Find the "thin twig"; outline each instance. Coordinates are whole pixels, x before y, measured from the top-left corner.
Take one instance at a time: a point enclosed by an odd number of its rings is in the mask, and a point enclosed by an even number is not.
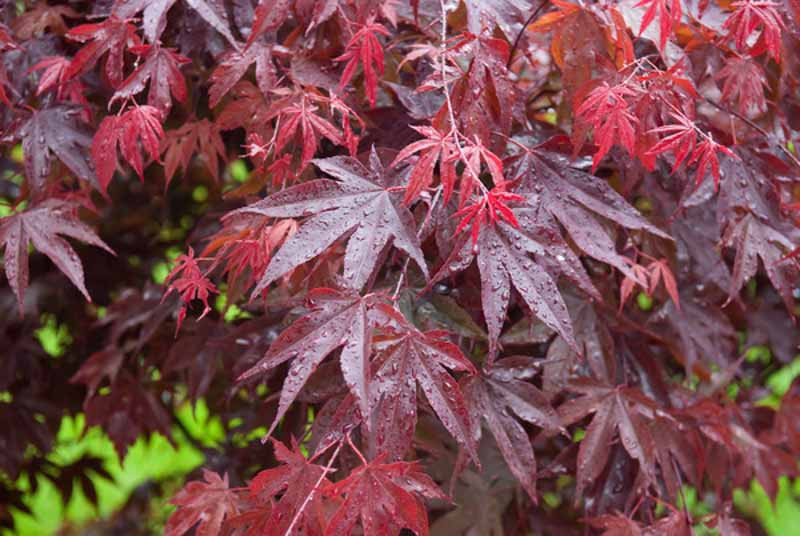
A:
[[[528,25],[531,24],[534,19],[539,13],[549,2],[549,0],[543,0],[528,18],[523,25],[521,29],[517,35],[512,46],[510,50],[509,57],[507,62],[506,69],[510,69],[513,59],[514,55],[523,34]]]
[[[421,236],[425,229],[437,204],[443,189],[441,183],[437,188],[427,213],[417,232],[417,236],[421,239]],[[410,261],[410,257],[406,257],[397,285],[392,296],[392,302],[396,301],[398,295],[403,281],[405,279]]]
[[[488,195],[488,191],[479,178],[479,173],[474,170],[461,145],[458,137],[465,137],[458,130],[451,98],[446,79],[446,71],[445,58],[447,50],[447,10],[445,4],[445,0],[440,0],[440,6],[442,18],[441,22],[440,65],[440,70],[451,129],[451,133],[462,160],[473,179],[481,189],[484,195]]]
[[[328,463],[314,485],[314,486],[297,511],[285,533],[284,536],[289,536],[300,518],[300,517],[322,482],[327,474],[329,473],[334,462],[342,446],[343,442],[340,440]]]
[[[792,162],[796,166],[800,169],[800,160],[787,148],[782,144],[772,141],[769,133],[764,129],[738,112],[726,108],[708,98],[704,98],[706,102],[721,111],[735,117],[760,133],[780,149]]]

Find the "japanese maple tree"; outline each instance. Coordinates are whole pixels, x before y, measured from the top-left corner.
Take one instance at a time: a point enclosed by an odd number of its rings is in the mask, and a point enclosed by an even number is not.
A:
[[[733,507],[734,490],[756,483],[774,500],[781,476],[797,476],[800,457],[800,380],[777,392],[767,378],[800,354],[800,3],[795,0],[458,0],[58,0],[0,2],[0,243],[5,281],[0,289],[0,523],[12,527],[12,511],[25,511],[20,477],[49,479],[68,496],[75,481],[96,501],[91,475],[111,476],[91,457],[61,467],[50,458],[62,417],[80,414],[107,434],[121,457],[139,437],[159,434],[196,443],[207,462],[168,498],[174,509],[164,528],[168,535],[590,534],[635,535],[749,534],[755,521]],[[222,426],[222,441],[203,445],[178,417],[179,408],[202,401]],[[73,340],[55,359],[35,342],[47,314],[67,324]],[[699,516],[687,506],[686,493],[698,491],[712,512]]]

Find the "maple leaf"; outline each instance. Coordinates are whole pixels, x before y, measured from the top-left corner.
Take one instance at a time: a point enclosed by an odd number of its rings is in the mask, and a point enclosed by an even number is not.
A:
[[[679,123],[663,125],[655,128],[649,131],[650,134],[666,135],[647,151],[647,155],[657,156],[672,150],[675,159],[672,168],[672,174],[676,171],[687,157],[692,154],[696,146],[697,132],[695,125],[686,115],[673,112],[671,115]],[[701,176],[699,180],[703,180]]]
[[[648,295],[652,296],[661,281],[664,280],[664,286],[669,296],[680,310],[680,305],[677,284],[666,259],[655,260],[654,258],[646,267],[631,262],[631,267],[633,271],[638,277],[638,282],[647,282],[647,285],[641,285],[644,290]],[[620,311],[629,297],[635,285],[638,284],[636,280],[626,277],[620,286]]]
[[[276,459],[283,465],[261,471],[254,476],[249,485],[252,496],[273,498],[281,495],[270,511],[264,526],[263,536],[282,536],[288,534],[289,525],[295,522],[293,531],[305,533],[306,526],[314,523],[313,514],[320,508],[322,495],[321,489],[331,484],[325,477],[325,468],[310,461],[302,454],[295,440],[290,451],[282,442],[272,439]],[[295,517],[303,506],[305,508],[296,522]]]
[[[250,134],[255,133],[264,138],[272,137],[271,121],[275,114],[271,114],[269,103],[258,87],[246,80],[241,80],[230,90],[231,97],[214,121],[220,130],[230,130],[243,127]]]
[[[112,10],[112,13],[121,19],[128,19],[134,16],[137,12],[143,11],[142,16],[142,24],[143,32],[148,41],[152,45],[156,45],[166,26],[167,20],[167,13],[177,0],[115,0]]]
[[[604,181],[570,166],[567,160],[556,153],[535,149],[525,151],[516,165],[514,176],[522,180],[515,191],[526,198],[529,204],[558,221],[566,230],[579,249],[591,257],[613,266],[635,280],[639,279],[630,269],[625,257],[616,253],[615,242],[605,222],[610,222],[628,229],[646,231],[655,236],[669,239],[669,236],[647,221],[622,197]]]
[[[350,39],[343,54],[332,60],[338,62],[348,61],[340,77],[339,87],[340,91],[350,82],[360,62],[363,69],[365,91],[371,106],[375,106],[378,79],[377,75],[382,76],[384,72],[383,49],[377,35],[390,36],[389,32],[382,24],[374,22],[374,18],[367,21]]]
[[[659,50],[664,51],[668,39],[672,32],[674,27],[680,23],[682,15],[682,7],[681,0],[640,0],[634,7],[642,7],[649,4],[642,19],[639,34],[641,36],[653,21],[657,13],[659,18],[659,27],[660,35]]]
[[[530,379],[538,369],[528,357],[509,357],[495,362],[488,371],[467,378],[461,383],[471,418],[478,422],[473,423],[476,444],[480,442],[481,433],[480,418],[485,421],[511,471],[534,502],[536,502],[536,463],[532,446],[527,431],[512,417],[512,413],[518,418],[549,430],[560,428],[559,420],[546,395],[525,380]]]
[[[109,104],[110,107],[118,99],[129,99],[144,90],[149,80],[148,105],[155,108],[161,112],[164,118],[168,115],[172,105],[170,94],[178,101],[182,103],[186,101],[187,94],[184,78],[180,71],[180,65],[191,63],[189,59],[177,53],[170,49],[151,45],[142,45],[130,48],[132,52],[145,58],[144,62],[126,79],[117,88]]]
[[[202,319],[211,309],[208,300],[210,294],[218,292],[215,286],[200,269],[194,256],[194,251],[190,246],[189,253],[180,255],[175,261],[175,266],[169,273],[164,282],[168,287],[162,299],[166,299],[168,295],[174,291],[178,292],[183,303],[178,316],[175,334],[179,332],[186,315],[186,308],[191,301],[199,298],[205,307],[198,320]]]
[[[736,104],[738,110],[742,115],[747,115],[752,111],[760,113],[766,111],[766,103],[764,93],[764,89],[769,87],[765,78],[763,68],[757,63],[751,59],[732,56],[725,60],[725,65],[715,76],[715,80],[724,80],[722,91],[722,101],[729,104]]]
[[[728,148],[715,142],[709,135],[705,135],[695,147],[687,162],[687,166],[697,162],[697,176],[696,183],[699,185],[705,176],[707,168],[709,168],[714,182],[714,187],[715,191],[719,188],[720,176],[718,153],[720,152],[737,159],[737,156]]]
[[[785,234],[770,224],[748,214],[735,223],[729,225],[722,239],[723,246],[735,248],[736,252],[729,293],[730,300],[737,296],[742,287],[757,271],[760,257],[767,275],[773,286],[782,297],[787,308],[791,311],[794,306],[793,289],[800,285],[800,266],[795,258],[786,259],[786,254],[796,249],[796,243]]]
[[[397,182],[404,182],[406,172],[398,175],[388,175],[374,150],[370,153],[368,169],[355,158],[341,156],[314,160],[314,164],[322,171],[339,180],[319,179],[291,187],[243,209],[238,212],[280,218],[296,218],[314,215],[301,225],[298,231],[286,241],[273,257],[264,275],[253,292],[253,296],[257,295],[273,281],[318,255],[343,236],[350,233],[344,260],[344,279],[354,289],[362,289],[375,270],[378,260],[377,252],[392,243],[411,257],[427,277],[427,269],[412,215],[402,203],[400,194],[387,190]]]
[[[454,216],[462,218],[454,233],[458,234],[472,223],[471,232],[473,247],[477,244],[480,229],[488,224],[503,220],[515,228],[519,228],[519,224],[513,212],[505,203],[510,202],[520,202],[525,200],[522,196],[506,191],[507,183],[502,181],[484,195],[475,203],[460,210]]]
[[[73,28],[66,34],[67,38],[86,44],[75,54],[67,72],[67,79],[90,71],[103,55],[109,53],[105,66],[105,74],[112,87],[116,87],[122,82],[123,70],[124,51],[129,44],[138,45],[138,39],[135,33],[136,28],[127,21],[113,15],[100,23],[84,24]]]
[[[592,172],[596,170],[603,158],[616,142],[626,149],[632,157],[635,153],[635,128],[639,120],[631,111],[625,97],[631,97],[636,94],[632,89],[624,85],[611,86],[606,82],[602,82],[599,86],[592,90],[576,110],[576,119],[587,124],[593,128],[594,140],[598,147],[593,158]],[[575,131],[580,133],[580,128]]]
[[[232,51],[224,56],[210,78],[211,86],[209,90],[209,106],[214,108],[244,75],[252,64],[256,63],[256,80],[261,91],[265,96],[276,84],[276,73],[272,58],[272,47],[257,42],[250,45],[243,51]]]
[[[168,186],[178,168],[186,175],[193,156],[197,154],[216,182],[219,182],[219,158],[226,159],[225,145],[220,135],[220,131],[214,123],[206,119],[188,122],[179,128],[166,131],[161,146],[164,164],[165,176]]]
[[[642,536],[643,533],[639,524],[627,516],[620,514],[611,515],[610,514],[600,516],[591,518],[585,520],[590,526],[602,531],[601,536]]]
[[[303,386],[325,357],[338,348],[344,346],[340,358],[341,370],[347,384],[358,400],[363,419],[369,415],[369,389],[370,375],[369,364],[372,321],[367,313],[372,306],[372,299],[329,289],[314,289],[308,295],[309,313],[297,320],[279,336],[259,362],[239,377],[240,381],[264,372],[292,359],[281,393],[276,416],[267,434],[270,435],[299,393]]]
[[[410,204],[426,188],[431,185],[435,166],[438,160],[440,168],[440,179],[444,189],[444,201],[448,201],[453,191],[456,180],[456,160],[458,153],[458,149],[451,135],[446,135],[432,127],[417,127],[411,127],[425,137],[425,139],[416,141],[408,145],[399,152],[389,167],[394,167],[403,162],[410,160],[413,155],[421,153],[413,165],[404,199],[405,203]]]
[[[523,25],[532,9],[532,3],[527,0],[466,0],[465,5],[467,9],[467,29],[475,35],[479,35],[486,29],[492,30],[496,24],[503,32],[510,43],[524,29]]]
[[[79,369],[70,379],[70,383],[82,383],[86,385],[87,389],[86,399],[91,398],[104,378],[108,379],[109,383],[113,383],[124,361],[125,355],[113,345],[104,349],[89,356]]]
[[[223,523],[226,519],[236,515],[239,511],[239,498],[237,492],[229,487],[227,473],[221,478],[218,473],[203,469],[203,476],[204,482],[192,481],[187,483],[169,502],[177,506],[177,510],[170,516],[165,527],[165,535],[170,536],[181,536],[197,525],[195,532],[198,536],[209,536],[220,534]]]
[[[234,37],[230,30],[230,26],[225,11],[219,11],[215,6],[219,4],[205,0],[185,0],[187,5],[192,9],[207,23],[224,37],[238,51],[240,47],[238,42]]]
[[[531,311],[549,327],[560,334],[570,346],[576,347],[570,316],[556,284],[555,277],[563,273],[591,295],[599,297],[576,257],[552,225],[540,222],[534,212],[527,208],[511,209],[515,221],[520,223],[519,228],[498,219],[480,228],[475,246],[464,237],[457,241],[448,260],[432,279],[432,283],[468,267],[476,257],[481,279],[481,300],[488,329],[491,360],[497,355],[499,337],[507,315],[512,283]]]
[[[417,385],[421,389],[433,410],[446,429],[467,451],[473,460],[478,463],[475,440],[471,428],[464,399],[457,382],[445,369],[475,374],[475,368],[458,347],[449,341],[446,332],[440,331],[421,332],[407,322],[397,310],[387,305],[379,305],[378,310],[382,314],[385,333],[381,340],[382,352],[376,359],[376,371],[373,376],[373,387],[370,394],[370,405],[374,408],[371,414],[372,446],[376,452],[384,453],[394,459],[402,457],[410,446],[417,420]]]
[[[78,203],[51,198],[32,206],[22,212],[0,219],[0,240],[4,247],[4,262],[6,277],[16,297],[21,312],[24,304],[24,294],[29,282],[28,253],[28,244],[32,243],[36,249],[48,257],[69,280],[78,288],[89,302],[91,299],[85,287],[83,267],[75,251],[62,237],[70,237],[101,248],[114,255],[114,252],[91,229],[77,218]]]
[[[73,107],[65,105],[58,105],[34,112],[31,116],[19,129],[17,135],[22,138],[22,146],[25,158],[25,166],[26,176],[32,189],[41,190],[50,174],[53,154],[71,171],[80,179],[93,185],[97,185],[97,179],[91,165],[87,149],[91,144],[91,138],[84,127],[73,118],[81,111]]]
[[[371,462],[367,462],[353,470],[347,478],[326,488],[326,493],[330,495],[346,495],[344,500],[331,519],[325,531],[325,536],[345,536],[351,534],[359,520],[365,534],[384,534],[393,536],[399,534],[402,528],[407,528],[418,536],[427,536],[428,530],[427,513],[419,497],[447,500],[431,478],[421,470],[421,466],[414,462],[405,462],[383,463],[383,457],[379,457]]]
[[[743,0],[730,4],[734,11],[725,21],[722,28],[728,32],[727,37],[733,39],[737,48],[742,51],[748,50],[751,55],[755,57],[765,51],[774,58],[776,62],[780,62],[781,48],[781,33],[785,26],[781,16],[777,9],[781,4],[767,0]],[[752,34],[756,31],[760,31],[756,42],[751,46],[748,42]]]
[[[588,380],[570,382],[568,389],[584,396],[565,402],[558,409],[562,426],[569,426],[591,413],[595,414],[579,447],[577,464],[578,468],[576,494],[580,496],[587,485],[593,483],[600,475],[608,460],[611,449],[611,440],[616,430],[619,433],[623,446],[630,456],[639,462],[640,471],[650,483],[655,481],[655,444],[648,423],[658,409],[655,403],[636,388],[613,387]]]
[[[289,142],[297,136],[302,144],[300,159],[301,168],[306,166],[310,162],[317,150],[319,139],[322,135],[336,145],[345,145],[345,139],[344,132],[316,113],[319,109],[304,91],[297,96],[275,102],[270,108],[270,117],[278,117],[279,124],[278,135],[275,142],[275,152],[279,154]]]
[[[43,69],[45,70],[41,75],[37,89],[37,96],[55,87],[57,99],[62,101],[65,97],[77,104],[86,104],[87,100],[83,96],[83,88],[79,81],[75,80],[69,80],[66,75],[70,64],[70,60],[64,57],[58,56],[50,56],[43,59],[30,69],[31,72]]]
[[[54,34],[61,35],[67,32],[67,27],[64,18],[79,18],[80,14],[70,7],[62,5],[49,5],[46,3],[36,3],[31,9],[27,10],[17,18],[13,22],[12,28],[16,37],[21,40],[28,40],[41,35],[48,29]]]
[[[511,82],[510,73],[506,67],[510,53],[509,45],[505,40],[485,37],[481,37],[471,41],[472,58],[467,71],[453,82],[450,97],[453,108],[459,112],[455,117],[457,125],[454,125],[465,138],[471,140],[477,139],[494,153],[501,154],[506,141],[503,137],[509,135],[514,117],[521,113],[516,95],[517,87]],[[433,121],[434,125],[442,129],[450,122],[449,109],[445,102],[440,109]]]
[[[98,178],[101,189],[105,192],[118,165],[117,152],[118,146],[123,157],[134,169],[142,181],[144,164],[139,147],[139,142],[153,161],[159,161],[159,150],[161,139],[165,136],[161,124],[163,117],[159,110],[149,105],[143,105],[130,108],[120,115],[105,117],[99,126],[92,143],[91,151],[98,174]]]
[[[118,455],[124,459],[128,447],[134,443],[142,436],[156,432],[166,437],[169,435],[172,422],[170,417],[156,395],[148,390],[143,381],[122,370],[118,374],[108,393],[104,394],[96,393],[87,399],[83,406],[88,427],[99,426],[108,434]]]
[[[290,9],[291,5],[290,0],[260,0],[255,10],[252,27],[251,31],[246,44],[248,48],[262,35],[267,32],[277,30],[285,21],[290,13]]]

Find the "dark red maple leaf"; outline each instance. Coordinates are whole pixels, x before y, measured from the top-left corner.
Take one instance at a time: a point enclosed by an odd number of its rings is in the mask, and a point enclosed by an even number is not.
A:
[[[252,64],[255,63],[256,80],[261,91],[266,96],[276,84],[276,74],[272,56],[272,48],[259,42],[255,42],[242,51],[232,51],[222,58],[219,64],[210,77],[211,86],[209,90],[209,104],[213,109],[220,101],[244,75]]]
[[[204,482],[192,481],[188,483],[169,501],[177,506],[177,510],[170,516],[165,527],[165,535],[170,536],[181,536],[189,531],[196,525],[195,533],[199,536],[210,536],[221,534],[222,526],[224,521],[236,515],[239,511],[240,500],[237,491],[229,487],[227,473],[221,478],[218,473],[203,469],[203,476]]]
[[[781,32],[786,27],[778,10],[779,4],[770,0],[743,0],[730,4],[734,11],[724,22],[723,29],[728,31],[727,37],[733,39],[736,46],[740,51],[748,51],[753,56],[757,56],[766,51],[779,63],[781,55]],[[751,46],[748,41],[755,31],[760,31],[757,41]]]
[[[98,392],[87,398],[84,405],[87,427],[100,426],[105,430],[111,440],[118,455],[124,459],[128,447],[134,443],[142,436],[155,432],[168,437],[172,420],[158,398],[142,380],[121,369],[107,393]]]
[[[167,20],[167,12],[177,0],[115,0],[112,10],[113,14],[122,19],[128,19],[134,16],[138,12],[142,11],[142,27],[146,38],[151,45],[156,45],[166,26]]]
[[[383,49],[377,35],[390,36],[389,32],[382,24],[378,23],[372,18],[365,23],[358,31],[353,34],[347,44],[345,52],[333,60],[339,62],[347,62],[340,79],[339,86],[340,90],[347,86],[355,73],[357,66],[361,63],[364,75],[364,85],[366,94],[371,106],[375,107],[378,79],[378,75],[382,76],[384,71]]]
[[[187,95],[185,81],[180,71],[180,66],[191,62],[189,59],[170,49],[159,46],[147,45],[131,47],[131,52],[145,58],[143,63],[126,79],[117,88],[109,104],[110,107],[117,99],[126,100],[141,92],[149,81],[148,105],[160,111],[164,118],[168,115],[172,105],[171,93],[174,98],[181,103],[185,102]]]
[[[408,171],[392,173],[385,170],[374,149],[369,158],[369,169],[354,158],[339,156],[313,161],[317,168],[338,180],[319,179],[289,188],[242,209],[238,212],[280,218],[297,218],[310,216],[274,255],[264,275],[252,293],[255,297],[272,282],[321,253],[340,238],[352,232],[348,241],[344,262],[344,278],[351,288],[362,289],[373,273],[378,259],[375,253],[392,244],[409,255],[427,277],[427,269],[412,215],[403,204],[399,193],[387,189],[398,184],[404,185]]]
[[[105,68],[105,74],[112,87],[116,87],[122,82],[123,70],[124,51],[128,46],[137,45],[139,40],[135,33],[136,28],[127,21],[112,15],[102,22],[82,25],[73,28],[65,35],[70,39],[86,44],[77,52],[72,61],[67,72],[67,79],[90,71],[103,55],[108,53]]]
[[[260,0],[255,10],[253,22],[251,31],[247,41],[247,47],[250,47],[260,36],[266,32],[277,30],[282,25],[289,15],[291,4],[290,0]]]
[[[670,237],[645,219],[621,196],[604,181],[570,166],[567,160],[558,154],[541,149],[525,150],[515,167],[512,176],[522,180],[515,191],[526,198],[529,204],[535,208],[538,214],[547,214],[562,225],[578,247],[587,255],[613,266],[636,281],[638,277],[631,272],[625,257],[616,252],[613,235],[607,222],[632,230],[641,230],[662,238]]]
[[[66,105],[60,105],[37,111],[19,128],[17,135],[22,138],[22,147],[24,152],[26,177],[32,190],[43,189],[50,174],[52,163],[52,155],[56,155],[61,162],[80,179],[96,186],[97,178],[92,168],[87,149],[91,144],[91,138],[85,126],[75,120],[82,110]]]
[[[746,215],[737,222],[729,225],[722,240],[723,245],[734,248],[736,252],[729,293],[731,299],[737,295],[745,283],[757,273],[759,257],[769,279],[784,301],[790,311],[794,305],[794,289],[800,285],[800,266],[796,258],[786,258],[787,254],[793,251],[797,246],[791,238],[768,223],[762,221],[752,215]]]
[[[326,493],[333,496],[344,495],[344,500],[331,519],[325,531],[325,536],[348,536],[359,522],[365,534],[383,534],[395,536],[405,527],[418,536],[428,536],[428,523],[426,511],[420,498],[447,500],[446,496],[442,493],[430,477],[421,470],[421,466],[414,462],[405,462],[383,463],[384,457],[379,457],[369,463],[365,461],[346,478],[326,488]]]
[[[376,360],[376,370],[373,376],[373,388],[370,393],[372,438],[371,445],[375,452],[388,454],[393,460],[402,457],[410,446],[417,420],[417,385],[421,389],[433,410],[446,429],[467,451],[474,461],[478,461],[476,446],[463,396],[457,382],[445,369],[475,374],[475,368],[458,347],[448,340],[446,332],[440,331],[421,332],[407,322],[397,310],[387,305],[382,305],[378,307],[383,316],[384,332],[381,342],[383,350]]]
[[[499,352],[498,342],[510,301],[512,284],[532,312],[549,327],[561,335],[570,346],[576,347],[570,316],[556,284],[557,275],[564,274],[590,295],[599,297],[574,253],[565,243],[551,220],[541,221],[538,213],[528,208],[511,209],[514,219],[519,225],[515,226],[499,219],[480,228],[476,244],[463,235],[456,243],[448,259],[432,279],[432,283],[467,268],[476,257],[480,274],[482,311],[488,327],[491,360]]]
[[[601,536],[641,536],[645,534],[639,524],[628,516],[618,513],[613,515],[609,514],[591,518],[585,520],[590,526],[602,531]]]
[[[659,407],[636,388],[613,387],[588,380],[571,382],[567,389],[582,395],[563,404],[558,409],[562,425],[569,426],[591,413],[595,414],[579,447],[577,465],[577,483],[576,492],[579,496],[587,485],[591,484],[599,477],[605,466],[611,451],[611,441],[616,431],[619,435],[625,449],[631,457],[639,462],[640,471],[648,482],[653,482],[655,478],[655,443],[647,421],[653,418]]]
[[[478,375],[468,377],[461,383],[471,418],[475,421],[472,426],[478,443],[482,434],[480,420],[485,421],[511,471],[534,502],[537,502],[536,487],[536,462],[533,449],[527,432],[512,415],[550,431],[560,428],[558,417],[544,393],[526,381],[539,371],[531,359],[519,356],[498,360],[490,368]]]
[[[326,357],[339,347],[344,347],[339,358],[343,375],[350,389],[358,400],[363,419],[370,414],[369,397],[370,370],[369,365],[372,322],[369,311],[373,305],[373,298],[363,298],[351,292],[341,292],[330,289],[315,289],[308,295],[309,313],[303,316],[286,329],[270,347],[266,354],[257,364],[240,376],[239,380],[244,380],[273,368],[288,360],[292,360],[280,397],[277,414],[267,434],[270,435],[313,372]]]
[[[0,219],[0,242],[4,247],[4,262],[6,277],[16,297],[21,311],[24,304],[24,294],[29,281],[28,259],[30,242],[40,252],[46,255],[68,278],[90,302],[91,299],[85,286],[83,266],[74,250],[61,236],[69,237],[104,249],[110,253],[115,254],[91,229],[77,218],[78,203],[57,199],[48,199],[16,214]]]
[[[142,181],[144,165],[139,145],[144,149],[152,160],[158,161],[161,140],[165,136],[162,126],[163,114],[157,109],[148,105],[135,105],[120,115],[110,115],[105,117],[99,126],[94,138],[91,149],[101,189],[105,192],[118,165],[117,150],[118,146],[123,157],[134,169]]]
[[[27,40],[42,35],[47,29],[56,34],[61,35],[67,32],[67,28],[64,18],[79,18],[80,14],[69,6],[61,5],[50,5],[45,2],[41,2],[34,5],[23,13],[13,21],[12,27],[15,35],[18,39]]]
[[[232,34],[224,7],[216,2],[205,0],[185,0],[186,4],[192,9],[207,23],[224,37],[237,51],[240,47],[240,44]]]
[[[672,33],[675,26],[680,23],[682,15],[682,5],[681,0],[640,0],[635,7],[641,7],[650,4],[643,17],[639,31],[639,35],[643,34],[658,13],[659,21],[659,30],[660,34],[659,49],[663,51],[665,48],[667,40]]]
[[[166,131],[160,149],[163,156],[165,177],[168,185],[179,168],[185,175],[189,170],[189,166],[193,157],[197,155],[215,181],[219,182],[219,158],[226,159],[226,150],[218,128],[216,124],[206,119],[188,122],[179,128]]]

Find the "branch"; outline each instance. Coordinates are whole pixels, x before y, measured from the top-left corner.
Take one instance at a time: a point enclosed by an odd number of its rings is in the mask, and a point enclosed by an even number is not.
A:
[[[509,69],[512,63],[514,55],[523,34],[528,25],[530,25],[535,18],[540,12],[549,2],[549,0],[543,0],[528,18],[523,25],[521,29],[517,35],[510,50],[509,57],[507,62],[506,69]]]

